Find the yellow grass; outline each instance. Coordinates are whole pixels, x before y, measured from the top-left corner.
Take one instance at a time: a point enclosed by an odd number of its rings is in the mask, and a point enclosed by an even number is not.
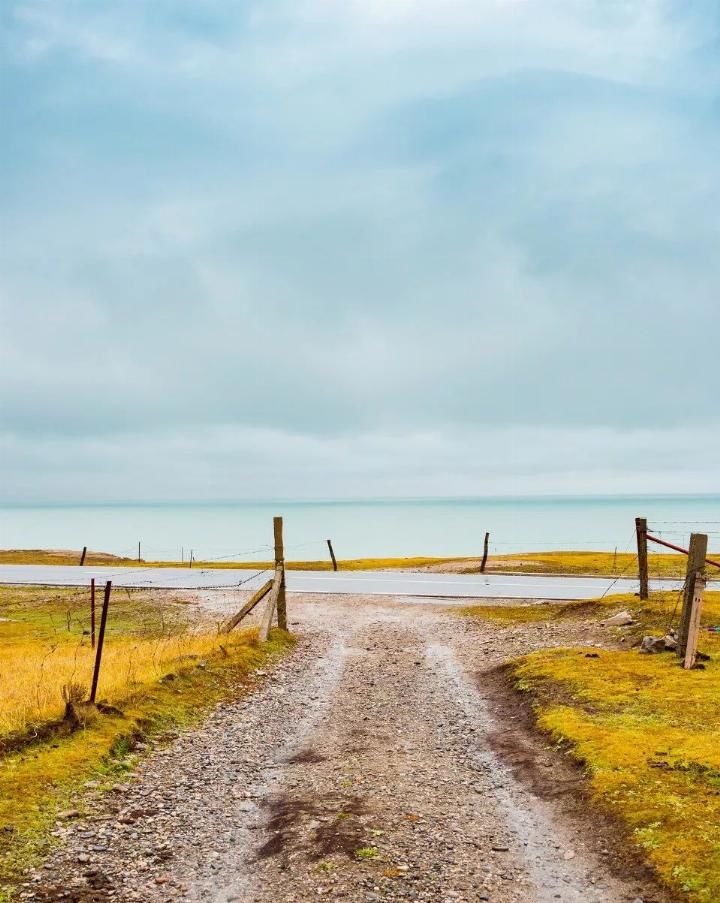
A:
[[[64,710],[63,687],[72,684],[90,688],[94,662],[89,634],[89,604],[87,591],[39,588],[0,587],[0,735],[22,731],[33,725],[60,716]],[[187,606],[169,600],[166,594],[151,595],[147,593],[132,596],[117,590],[111,601],[97,698],[116,704],[143,685],[153,682],[183,665],[214,654],[226,640],[219,635],[215,623],[197,620]]]
[[[531,552],[494,556],[489,560],[487,570],[498,572],[508,570],[531,573],[612,576],[623,574],[630,576],[637,576],[637,553],[619,553],[595,551],[554,551],[552,552]],[[687,563],[687,556],[677,553],[652,553],[648,554],[648,569],[651,577],[684,577]],[[708,566],[708,578],[720,577],[720,570]],[[716,558],[720,559],[720,553],[716,553]]]
[[[586,766],[596,802],[619,816],[666,884],[694,903],[709,903],[720,899],[720,635],[702,632],[700,649],[713,657],[704,670],[684,671],[674,654],[642,655],[636,650],[618,651],[579,648],[542,650],[520,660],[513,669],[520,689],[534,693],[539,726],[568,748]],[[640,633],[665,625],[671,594],[659,594],[640,607],[636,597],[618,597],[598,606],[598,612],[633,604],[645,627]],[[707,593],[703,624],[720,624],[720,593]]]
[[[637,558],[633,552],[578,551],[530,552],[489,556],[486,569],[487,573],[526,573],[600,576],[637,575]],[[416,556],[407,557],[345,559],[338,562],[341,571],[375,570],[379,569],[444,570],[461,573],[479,573],[480,558],[476,556],[436,557]],[[0,550],[0,564],[79,564],[80,552],[57,550]],[[170,561],[143,561],[139,563],[136,559],[116,557],[108,553],[89,551],[86,560],[87,565],[122,567],[188,567],[188,562]],[[679,554],[650,553],[648,557],[650,577],[684,577],[686,565],[686,556]],[[274,561],[211,561],[196,560],[193,564],[194,568],[213,569],[265,569],[274,567]],[[286,561],[286,569],[293,570],[328,571],[333,568],[329,559]],[[708,566],[708,579],[720,579],[720,570]],[[720,552],[708,555],[720,560]]]
[[[82,784],[90,778],[104,786],[112,784],[132,765],[135,740],[195,722],[207,709],[225,697],[238,695],[247,683],[249,672],[288,644],[288,635],[274,630],[270,643],[259,645],[256,630],[237,631],[230,635],[219,635],[215,623],[199,618],[193,609],[166,593],[117,594],[111,605],[98,699],[110,701],[121,713],[107,715],[84,709],[87,719],[82,729],[72,732],[61,723],[48,735],[49,720],[63,715],[62,684],[90,684],[93,655],[87,636],[87,601],[74,590],[0,586],[0,688],[0,752],[0,805],[0,902],[12,898],[12,881],[45,851],[56,813],[63,808],[82,808]],[[37,734],[48,739],[32,741]]]

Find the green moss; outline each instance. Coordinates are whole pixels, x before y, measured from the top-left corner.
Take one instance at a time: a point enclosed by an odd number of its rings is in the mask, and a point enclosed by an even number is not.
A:
[[[621,652],[594,649],[547,649],[528,656],[516,664],[514,671],[520,690],[533,693],[539,726],[556,740],[568,745],[574,756],[586,765],[596,802],[612,812],[626,824],[634,840],[668,885],[696,903],[708,903],[720,899],[720,664],[713,659],[703,671],[684,671],[674,655],[644,656],[635,651]],[[707,651],[720,654],[720,644],[713,635],[703,635],[702,646]]]

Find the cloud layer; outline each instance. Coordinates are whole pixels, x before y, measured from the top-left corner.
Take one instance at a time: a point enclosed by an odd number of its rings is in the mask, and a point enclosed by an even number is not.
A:
[[[713,471],[718,430],[715,349],[719,320],[718,14],[710,3],[430,0],[209,2],[132,0],[114,9],[81,0],[26,0],[0,12],[0,92],[7,137],[0,148],[0,403],[6,498],[119,498],[138,492],[152,497],[407,493],[720,489]]]

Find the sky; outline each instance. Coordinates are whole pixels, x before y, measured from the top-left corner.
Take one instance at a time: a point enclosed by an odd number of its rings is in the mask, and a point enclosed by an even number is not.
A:
[[[720,492],[718,328],[720,324],[720,7],[708,0],[136,0],[111,5],[90,0],[5,0],[0,18],[0,502],[686,492]]]

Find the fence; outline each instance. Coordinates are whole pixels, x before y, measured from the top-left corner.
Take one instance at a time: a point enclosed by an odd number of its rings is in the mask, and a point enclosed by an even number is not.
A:
[[[635,522],[637,535],[639,592],[640,600],[648,600],[649,594],[648,541],[687,556],[687,565],[685,578],[682,590],[682,606],[677,636],[677,651],[686,669],[693,668],[697,660],[703,598],[706,585],[705,569],[708,564],[720,570],[720,563],[707,555],[708,535],[703,533],[691,533],[689,545],[687,549],[648,532],[647,518],[638,517]]]
[[[263,599],[266,603],[259,618],[259,639],[268,640],[273,623],[287,630],[287,613],[282,518],[274,519],[274,575],[229,622],[225,611],[214,616],[203,609],[188,605],[187,590],[156,592],[152,586],[139,588],[114,586],[111,578],[98,585],[94,578],[84,588],[2,586],[2,630],[0,641],[3,669],[0,679],[0,752],[27,741],[40,726],[60,725],[83,706],[118,705],[138,688],[155,682],[179,669],[212,656],[224,657],[230,649],[244,650],[253,634],[238,631],[228,636]],[[258,575],[256,569],[247,577],[214,589],[239,590]]]

